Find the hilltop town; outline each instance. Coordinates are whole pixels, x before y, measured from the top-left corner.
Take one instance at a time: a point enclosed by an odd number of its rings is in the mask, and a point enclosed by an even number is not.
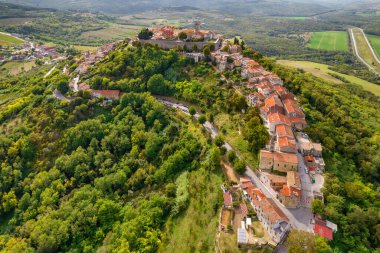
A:
[[[270,136],[270,140],[265,149],[261,150],[259,156],[259,166],[255,170],[248,165],[246,175],[239,178],[239,182],[230,187],[222,186],[224,204],[220,214],[220,231],[228,232],[234,229],[237,233],[237,242],[240,247],[260,246],[268,243],[274,246],[283,242],[289,232],[293,228],[319,234],[329,240],[333,240],[333,233],[337,231],[336,225],[319,217],[314,217],[311,212],[311,204],[314,199],[323,200],[323,195],[321,191],[324,181],[323,173],[325,164],[322,156],[322,144],[313,142],[303,130],[307,127],[305,114],[296,97],[284,87],[283,81],[276,75],[266,70],[257,62],[250,58],[243,55],[243,49],[244,45],[237,41],[232,42],[213,32],[200,29],[199,23],[195,23],[194,29],[179,29],[172,27],[153,28],[149,29],[149,39],[132,39],[129,45],[146,44],[155,44],[167,49],[183,50],[183,55],[197,62],[208,58],[220,73],[235,70],[239,71],[242,81],[235,85],[236,91],[245,96],[248,104],[259,109],[263,123],[267,129]],[[116,90],[93,90],[86,80],[79,81],[81,75],[85,75],[91,67],[108,55],[110,51],[116,48],[121,41],[100,46],[97,51],[84,53],[76,60],[78,65],[75,71],[78,75],[72,83],[71,87],[74,92],[81,91],[89,92],[94,98],[104,98],[110,102],[121,97],[123,92]],[[265,239],[255,237],[253,223],[255,219],[259,220],[266,234]],[[166,105],[178,108],[184,112],[189,113],[188,108],[162,100]],[[206,55],[202,52],[205,47],[210,47],[210,55]],[[217,132],[214,126],[209,125],[208,130]],[[182,41],[178,38],[181,33],[185,34]]]

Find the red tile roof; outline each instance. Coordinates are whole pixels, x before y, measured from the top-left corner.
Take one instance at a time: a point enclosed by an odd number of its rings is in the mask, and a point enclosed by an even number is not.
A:
[[[227,192],[224,192],[224,205],[227,206],[231,206],[232,204],[232,197],[230,192],[229,191],[225,191]]]
[[[296,154],[289,153],[275,152],[274,155],[274,162],[283,162],[287,163],[298,164],[298,158]]]
[[[265,100],[265,104],[268,108],[273,107],[277,105],[278,106],[283,107],[283,105],[281,101],[278,96],[274,95],[270,97]]]
[[[277,113],[273,113],[269,115],[268,118],[269,123],[281,123],[285,124],[290,125],[290,121],[288,117],[282,114]]]
[[[92,94],[99,96],[101,96],[107,98],[119,98],[119,97],[121,93],[119,90],[91,90]]]
[[[305,125],[307,125],[307,123],[305,119],[301,118],[291,118],[290,121],[292,124],[295,123],[301,123]]]
[[[262,158],[273,159],[274,154],[272,152],[264,150],[261,150],[260,155],[261,160]]]
[[[294,139],[294,135],[290,126],[282,124],[276,126],[276,132],[277,136],[281,137],[286,136],[292,139]]]
[[[243,203],[241,205],[240,203],[240,208],[242,212],[242,216],[243,218],[247,216],[248,214],[247,206]]]
[[[293,113],[294,113],[301,117],[305,117],[304,113],[303,112],[299,106],[297,105],[296,104],[294,100],[288,100],[290,99],[283,101],[284,105],[284,106],[288,114]]]
[[[282,220],[288,221],[288,219],[287,217],[282,211],[275,203],[272,198],[265,198],[259,202],[260,207],[263,212],[268,218],[268,219],[272,225]]]
[[[333,233],[332,229],[328,228],[323,222],[320,222],[316,220],[314,227],[314,232],[331,241],[332,239],[333,241]]]
[[[279,137],[278,136],[277,141],[278,146],[280,149],[288,147],[295,150],[294,151],[295,153],[296,149],[296,145],[295,141],[290,139],[287,137]]]

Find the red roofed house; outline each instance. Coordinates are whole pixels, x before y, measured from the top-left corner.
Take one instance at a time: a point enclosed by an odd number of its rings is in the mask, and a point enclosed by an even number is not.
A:
[[[262,172],[260,178],[260,180],[264,183],[269,187],[270,187],[276,191],[277,191],[283,188],[283,186],[287,184],[287,178],[284,176],[277,175],[264,172]]]
[[[296,143],[295,140],[293,140],[287,137],[281,137],[277,136],[276,147],[275,147],[277,151],[289,153],[296,153],[297,151]]]
[[[264,227],[268,232],[274,242],[279,243],[290,228],[289,221],[287,217],[271,198],[266,198],[256,201],[256,205],[253,206],[257,214],[258,219],[261,221]]]
[[[260,155],[260,162],[259,166],[260,170],[265,171],[271,172],[273,168],[274,160],[274,155],[272,152],[264,150],[261,150]]]
[[[268,114],[272,113],[277,113],[284,114],[285,116],[285,111],[282,103],[280,99],[277,95],[273,95],[266,99],[265,100],[265,107],[268,109],[266,110]],[[264,114],[266,118],[266,116],[267,114]]]
[[[231,208],[233,203],[232,198],[232,197],[231,193],[227,190],[225,191],[224,192],[224,207],[227,208]]]
[[[253,188],[255,187],[251,180],[252,179],[242,177],[241,179],[240,177],[240,187],[244,190],[245,190],[249,188]]]
[[[287,182],[279,192],[279,198],[281,202],[282,203],[288,208],[296,208],[300,207],[300,201],[302,193],[301,181],[298,172],[290,171],[287,172],[287,176],[286,178]]]
[[[96,98],[104,97],[104,98],[113,100],[114,99],[119,99],[121,95],[121,92],[118,90],[90,90],[91,93],[93,97],[98,97]]]
[[[248,212],[247,206],[243,203],[242,204],[241,202],[240,207],[242,214],[242,218],[243,220],[246,216],[247,218]]]
[[[295,139],[294,135],[290,126],[282,124],[281,125],[277,125],[275,129],[277,137],[286,137],[293,140]]]
[[[82,83],[80,84],[79,85],[79,90],[89,90],[90,89],[90,85],[86,83]]]
[[[299,131],[300,131],[304,130],[307,126],[307,123],[305,119],[303,118],[291,118],[290,121],[293,128]]]
[[[323,220],[319,219],[315,219],[314,230],[315,233],[318,234],[323,237],[331,241],[332,239],[333,241],[333,229],[327,226],[327,222]]]
[[[284,115],[279,113],[273,113],[268,115],[269,128],[270,132],[274,133],[275,131],[276,126],[282,124],[289,125],[290,127],[291,123],[287,116]]]
[[[274,157],[273,162],[274,164],[273,169],[277,171],[287,172],[288,171],[297,171],[298,165],[298,158],[296,154],[289,153],[275,152],[274,153]]]
[[[305,118],[305,115],[301,108],[296,104],[294,100],[288,100],[290,99],[283,101],[286,112],[286,115],[290,118]]]

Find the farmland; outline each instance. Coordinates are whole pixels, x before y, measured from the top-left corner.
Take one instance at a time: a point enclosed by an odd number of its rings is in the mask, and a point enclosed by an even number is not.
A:
[[[380,57],[380,36],[372,35],[368,35],[368,34],[366,35],[371,44],[373,48],[376,52],[378,57]]]
[[[142,27],[142,26],[127,25],[115,24],[110,24],[110,26],[103,29],[92,31],[88,31],[81,34],[80,38],[97,41],[100,40],[109,40],[122,39],[131,36],[135,36]]]
[[[342,84],[342,81],[329,74],[337,75],[345,79],[351,83],[359,85],[365,90],[373,93],[378,96],[380,96],[380,86],[354,76],[339,73],[335,71],[329,69],[328,65],[317,63],[305,61],[298,61],[280,60],[276,62],[284,65],[302,69],[305,71],[325,80],[337,84]]]
[[[3,76],[10,74],[11,75],[16,75],[24,71],[28,71],[32,69],[35,65],[36,66],[34,61],[28,62],[10,61],[12,62],[8,62],[1,66],[0,67],[0,75]]]
[[[314,32],[312,37],[308,44],[308,47],[315,49],[327,50],[332,51],[347,51],[348,49],[348,44],[347,33],[343,31],[327,31],[325,32]]]
[[[357,28],[354,28],[351,30],[354,37],[356,43],[355,44],[353,43],[354,46],[356,44],[357,49],[357,53],[368,65],[368,67],[377,72],[380,73],[380,64],[371,50],[371,49],[367,42],[364,34],[361,29]]]
[[[15,44],[19,44],[23,43],[23,41],[19,39],[9,35],[2,33],[0,33],[0,46],[9,46]]]

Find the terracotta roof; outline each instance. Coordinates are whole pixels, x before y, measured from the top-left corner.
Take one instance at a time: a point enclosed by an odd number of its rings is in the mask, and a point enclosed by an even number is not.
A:
[[[280,195],[284,196],[289,197],[291,196],[291,192],[290,187],[286,186],[288,185],[283,185],[283,188],[279,190]]]
[[[278,137],[277,135],[277,144],[280,149],[283,148],[288,147],[294,149],[295,152],[296,149],[296,145],[295,141],[290,139],[291,138],[285,137]]]
[[[283,101],[284,105],[285,109],[286,109],[287,113],[295,113],[300,116],[303,117],[305,117],[305,115],[299,106],[297,105],[296,104],[294,100],[288,100],[290,99]]]
[[[278,94],[282,94],[287,92],[287,89],[285,87],[276,85],[274,88],[277,92]]]
[[[302,149],[307,150],[311,150],[313,149],[317,151],[322,152],[322,145],[319,143],[314,143],[304,142],[306,143],[301,143],[301,145]]]
[[[250,181],[248,182],[241,182],[240,184],[242,189],[246,189],[253,188],[256,186]]]
[[[101,96],[107,98],[118,98],[120,96],[121,92],[118,90],[90,90],[92,94],[99,96]]]
[[[268,108],[276,106],[276,105],[280,107],[283,107],[283,105],[281,101],[278,96],[274,95],[266,99],[265,100],[265,104]]]
[[[243,202],[241,205],[240,203],[240,208],[242,212],[242,216],[243,218],[247,216],[248,212],[247,207]]]
[[[263,158],[273,159],[274,155],[272,152],[264,150],[261,150],[260,155],[261,160]]]
[[[315,220],[314,231],[315,233],[320,235],[325,238],[331,241],[332,239],[333,241],[333,230],[330,228],[326,226],[326,222],[318,219]]]
[[[265,198],[259,202],[260,207],[265,215],[267,216],[271,224],[274,224],[282,220],[288,221],[288,219],[284,213],[282,211],[275,203],[272,198]]]
[[[291,118],[290,121],[292,124],[295,123],[301,123],[305,125],[307,125],[307,123],[305,119],[301,118],[297,118],[299,117],[295,118]]]
[[[227,192],[224,192],[224,205],[227,206],[231,206],[232,204],[232,197],[230,192],[229,191],[225,191]]]
[[[281,137],[286,136],[292,139],[294,139],[294,135],[290,126],[282,124],[276,126],[276,132],[277,136]]]
[[[313,156],[311,155],[307,156],[305,156],[305,160],[308,162],[314,162],[315,160]]]
[[[281,183],[286,184],[287,182],[287,178],[284,176],[277,175],[273,174],[269,174],[268,177],[272,183]]]
[[[253,190],[252,188],[252,193],[260,199],[264,199],[265,197],[265,196],[262,191],[258,188],[254,188]]]
[[[240,183],[247,182],[251,182],[251,179],[247,177],[240,177]]]
[[[289,153],[275,152],[274,155],[274,162],[283,162],[287,163],[298,164],[298,158],[296,154]]]
[[[282,114],[278,113],[273,113],[268,116],[268,119],[269,123],[281,123],[285,124],[290,125],[290,121],[288,117]]]
[[[284,103],[286,100],[295,100],[295,98],[294,94],[290,93],[288,93],[280,95],[281,98]]]

